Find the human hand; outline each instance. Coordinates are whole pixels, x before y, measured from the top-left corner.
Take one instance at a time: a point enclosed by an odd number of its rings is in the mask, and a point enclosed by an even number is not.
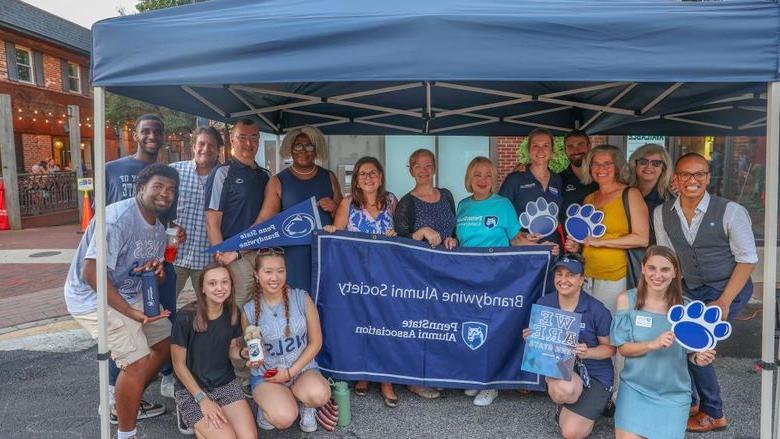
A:
[[[533,330],[532,332],[531,328],[525,328],[524,330],[523,328],[522,335],[523,339],[526,340],[533,334]]]
[[[534,233],[527,233],[525,236],[527,240],[528,240],[534,243],[538,242],[542,237],[541,235]]]
[[[668,348],[672,345],[675,339],[674,334],[670,331],[666,331],[658,335],[656,339],[652,341],[650,346],[652,350],[656,350]]]
[[[424,239],[429,242],[432,247],[438,246],[442,241],[441,235],[436,231],[429,227],[424,227],[417,231],[421,232]]]
[[[282,384],[287,382],[291,380],[292,376],[290,370],[291,369],[281,369],[281,368],[277,370],[277,373],[270,377],[264,378],[266,382]]]
[[[172,225],[177,228],[177,237],[178,245],[180,245],[184,244],[187,238],[187,235],[185,229],[181,226],[177,224],[173,223]]]
[[[200,401],[199,405],[204,418],[210,426],[216,429],[221,429],[223,425],[228,422],[221,408],[217,403],[206,397]]]
[[[721,321],[727,321],[730,310],[730,304],[720,299],[716,300],[711,302],[706,305],[711,306],[716,306],[720,308],[721,312]]]
[[[389,229],[385,232],[385,236],[389,237],[393,237],[397,236],[397,234],[395,230],[393,229]]]
[[[567,238],[564,245],[565,251],[568,253],[577,253],[580,251],[581,245],[577,242],[570,236],[567,236]]]
[[[551,247],[550,251],[552,256],[558,256],[560,253],[560,249],[559,245],[553,242],[548,241],[541,243],[544,245],[550,245]]]
[[[589,236],[585,238],[583,245],[586,246],[592,247],[594,248],[603,247],[603,243],[602,239]]]
[[[217,262],[224,266],[228,266],[233,262],[238,259],[239,252],[235,251],[228,252],[218,252],[216,256]]]
[[[713,362],[716,356],[716,351],[712,350],[706,350],[708,351],[698,352],[693,355],[693,363],[701,367],[707,366]]]
[[[159,315],[151,317],[145,315],[142,311],[138,310],[140,314],[140,318],[136,319],[142,323],[142,325],[147,325],[159,320],[164,319],[169,317],[171,313],[170,310],[162,309]]]
[[[449,250],[451,250],[457,247],[458,243],[457,239],[452,237],[448,237],[444,239],[444,247]]]
[[[338,205],[333,199],[329,197],[325,197],[317,201],[317,205],[325,211],[325,212],[332,213],[336,211],[338,207]]]
[[[578,343],[575,347],[575,355],[579,358],[583,360],[589,358],[587,357],[589,348],[588,347],[585,343]]]
[[[337,230],[335,226],[333,225],[325,225],[323,228],[324,231],[328,233],[333,233]]]

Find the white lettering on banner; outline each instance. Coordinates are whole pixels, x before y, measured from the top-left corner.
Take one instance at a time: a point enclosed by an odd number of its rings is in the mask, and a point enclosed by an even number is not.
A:
[[[239,248],[242,249],[255,246],[256,245],[269,240],[279,238],[281,233],[278,230],[273,233],[259,236],[249,241],[242,242],[239,244]],[[242,240],[259,234],[266,233],[272,230],[275,230],[275,226],[272,225],[266,228],[260,230],[248,232],[239,236]]]
[[[457,339],[455,334],[458,330],[449,328],[457,328],[458,322],[446,323],[429,322],[428,320],[412,321],[407,320],[402,323],[402,328],[410,328],[412,324],[418,325],[411,329],[390,329],[386,327],[375,327],[371,325],[355,327],[355,333],[363,335],[389,337],[397,338],[414,339],[418,338],[427,340],[457,343]],[[431,331],[423,331],[429,327],[430,326]],[[423,323],[427,324],[425,328],[422,327]],[[444,331],[442,332],[433,332],[435,331]]]
[[[386,284],[373,285],[363,282],[338,282],[337,286],[342,296],[353,295],[383,297],[398,299],[407,299],[436,301],[454,304],[476,305],[480,309],[487,307],[514,308],[524,308],[524,295],[518,295],[511,297],[491,296],[487,292],[477,293],[467,293],[463,291],[454,292],[444,291],[440,293],[435,287],[415,288],[404,288]]]

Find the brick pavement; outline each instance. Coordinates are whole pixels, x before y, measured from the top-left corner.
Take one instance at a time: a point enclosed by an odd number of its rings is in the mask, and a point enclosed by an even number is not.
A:
[[[67,315],[61,286],[58,287],[0,299],[0,329],[21,324]]]

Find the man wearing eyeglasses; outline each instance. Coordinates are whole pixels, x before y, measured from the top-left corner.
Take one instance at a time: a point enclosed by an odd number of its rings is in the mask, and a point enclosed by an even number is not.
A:
[[[750,217],[746,209],[737,203],[707,193],[706,189],[710,182],[711,176],[708,162],[702,155],[690,153],[682,156],[676,163],[673,181],[679,191],[679,198],[668,200],[654,211],[655,232],[658,244],[673,248],[679,257],[683,278],[685,296],[721,308],[723,319],[730,319],[737,315],[750,298],[752,293],[751,273],[758,260]],[[695,390],[687,431],[706,432],[725,428],[729,424],[723,413],[720,389],[714,367],[710,365],[703,367],[688,363]]]
[[[270,172],[256,163],[255,158],[259,144],[259,129],[252,119],[241,119],[232,127],[230,138],[233,156],[229,160],[213,169],[209,176],[206,186],[206,228],[209,245],[216,245],[250,227],[257,217],[263,203],[265,188],[270,178]],[[249,251],[216,252],[214,260],[232,270],[236,304],[241,307],[251,298],[254,284],[253,270],[254,252]]]

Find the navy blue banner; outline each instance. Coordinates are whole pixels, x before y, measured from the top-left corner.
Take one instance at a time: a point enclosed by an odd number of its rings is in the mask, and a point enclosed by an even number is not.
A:
[[[310,245],[312,240],[312,232],[322,228],[315,197],[310,198],[287,209],[262,223],[255,225],[217,245],[210,247],[204,251],[211,253],[275,247]]]
[[[316,232],[313,244],[313,298],[319,310],[323,332],[323,348],[317,359],[322,370],[337,379],[383,381],[437,387],[466,388],[521,388],[541,390],[544,382],[538,375],[521,370],[523,348],[522,329],[527,326],[531,306],[545,290],[551,255],[546,249],[536,246],[494,249],[470,248],[449,251],[406,239],[342,232],[331,234]]]

